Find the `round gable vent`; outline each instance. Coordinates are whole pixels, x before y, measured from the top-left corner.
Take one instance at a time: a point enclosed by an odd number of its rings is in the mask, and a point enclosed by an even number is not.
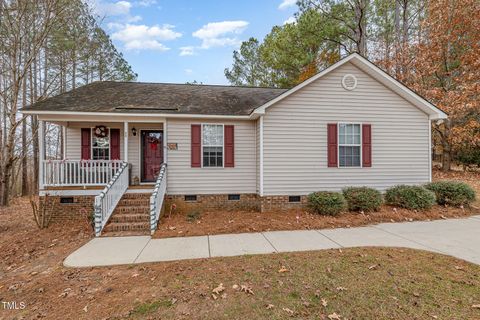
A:
[[[354,75],[350,74],[347,74],[343,76],[342,81],[342,85],[344,89],[349,90],[353,90],[356,88],[357,84],[357,79]]]

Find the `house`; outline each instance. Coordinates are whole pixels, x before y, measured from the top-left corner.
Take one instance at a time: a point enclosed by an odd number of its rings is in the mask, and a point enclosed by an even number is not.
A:
[[[391,77],[360,55],[352,54],[290,90],[265,88],[198,85],[107,82],[96,82],[45,100],[24,109],[23,114],[37,114],[43,129],[45,120],[60,125],[64,131],[64,160],[47,160],[41,147],[40,182],[40,197],[42,205],[54,215],[54,221],[79,217],[79,212],[94,213],[98,236],[110,220],[114,231],[155,229],[164,199],[180,207],[273,209],[286,208],[303,204],[310,192],[324,190],[340,190],[346,186],[368,186],[383,190],[395,184],[421,184],[431,181],[431,121],[448,117],[445,113]],[[45,136],[40,134],[40,146]]]

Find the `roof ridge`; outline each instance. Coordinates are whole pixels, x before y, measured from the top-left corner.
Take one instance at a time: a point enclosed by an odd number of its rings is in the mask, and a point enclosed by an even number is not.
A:
[[[106,80],[102,81],[95,81],[89,84],[102,83],[118,83],[141,84],[148,84],[169,85],[192,86],[201,86],[205,87],[208,86],[215,87],[238,88],[262,89],[283,90],[288,90],[288,88],[267,87],[261,86],[251,86],[233,85],[211,84],[203,84],[181,83],[159,82],[134,81],[121,81]]]

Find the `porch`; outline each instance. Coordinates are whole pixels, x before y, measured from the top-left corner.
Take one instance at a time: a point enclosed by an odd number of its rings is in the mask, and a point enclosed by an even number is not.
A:
[[[139,215],[138,207],[129,198],[127,194],[134,193],[142,194],[142,232],[151,233],[156,227],[166,191],[166,163],[167,159],[166,144],[166,119],[151,119],[113,122],[105,116],[92,118],[78,115],[71,119],[64,116],[62,119],[43,118],[39,122],[40,136],[39,185],[40,197],[48,197],[52,202],[69,205],[74,211],[76,199],[87,205],[88,211],[93,212],[95,223],[95,232],[97,236],[101,235],[105,227],[120,219],[112,218],[120,213],[124,214],[123,218],[131,218],[130,213]],[[46,143],[45,124],[48,121],[61,127],[61,159],[46,157]]]
[[[69,118],[68,121],[48,121],[60,126],[62,134],[61,145],[61,159],[54,159],[45,156],[45,121],[40,121],[40,143],[39,190],[46,190],[61,187],[80,187],[105,186],[119,170],[123,163],[128,163],[128,182],[130,186],[145,185],[153,185],[160,169],[161,164],[167,162],[167,155],[165,121],[159,122],[122,122],[100,121],[73,121]]]

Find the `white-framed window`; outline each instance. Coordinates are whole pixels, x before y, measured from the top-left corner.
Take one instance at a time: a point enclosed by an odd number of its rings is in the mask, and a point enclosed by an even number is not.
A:
[[[223,124],[202,124],[202,167],[224,167],[224,128]]]
[[[361,148],[362,144],[361,137],[361,124],[357,123],[338,123],[338,167],[361,167]]]
[[[98,137],[95,133],[95,128],[91,128],[91,138],[92,160],[110,160],[110,130],[111,129],[107,128],[105,137]]]

